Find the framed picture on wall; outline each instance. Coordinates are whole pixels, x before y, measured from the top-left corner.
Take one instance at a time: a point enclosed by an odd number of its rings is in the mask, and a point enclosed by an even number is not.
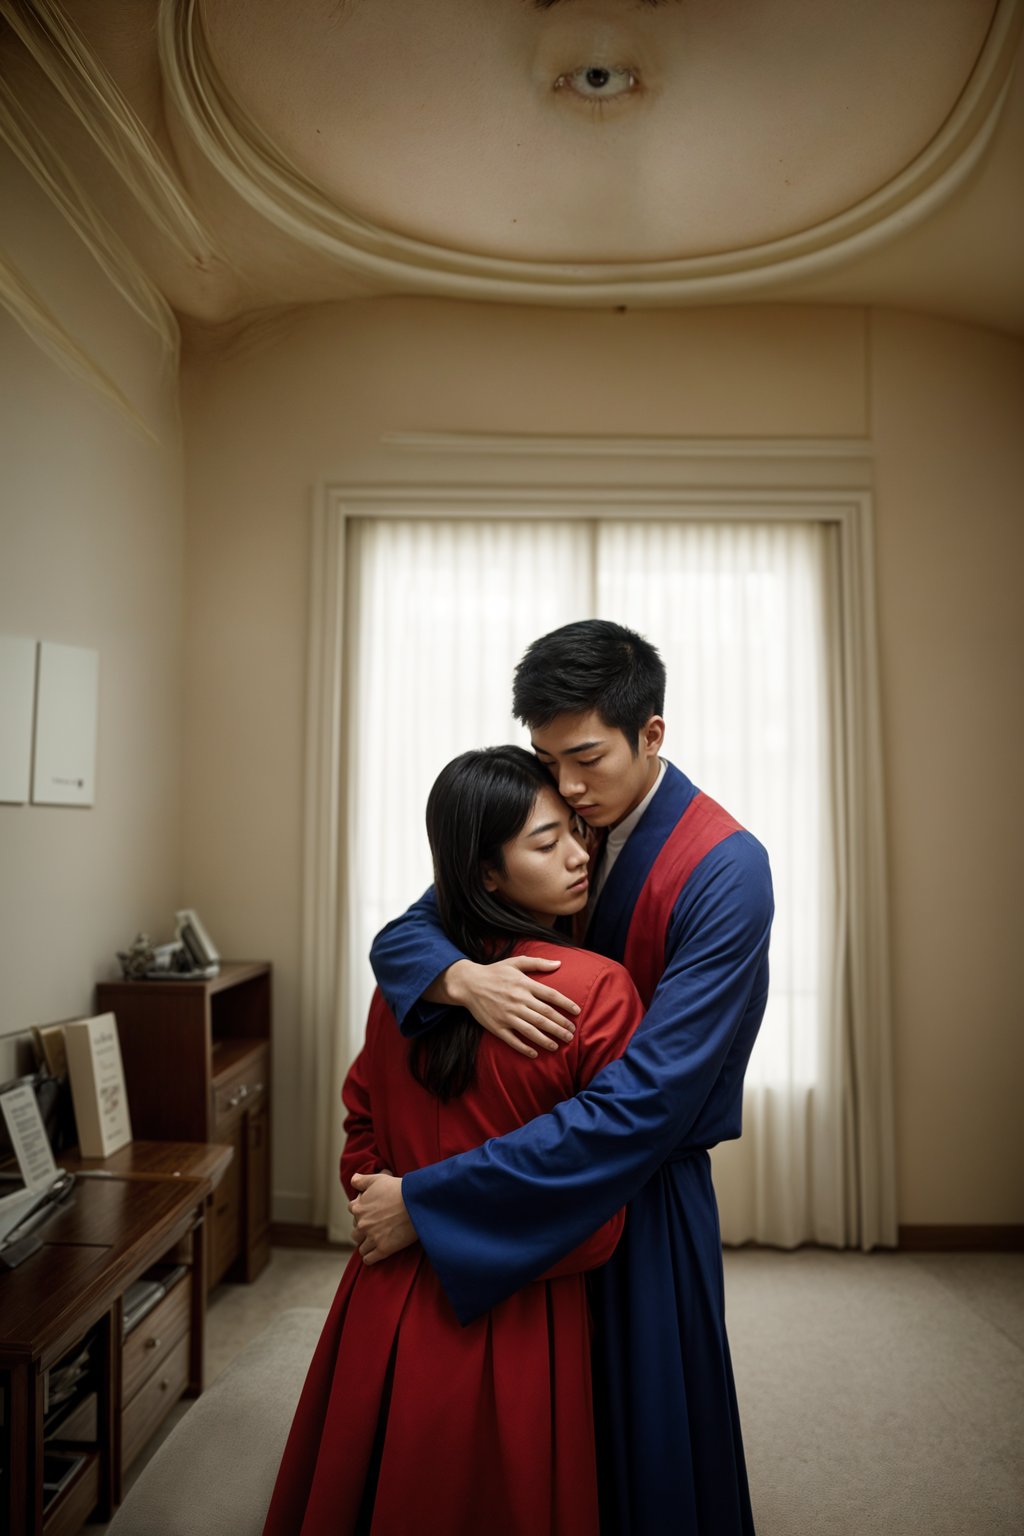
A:
[[[46,642],[40,642],[35,735],[35,760],[32,789],[32,803],[39,805],[92,806],[95,795],[99,654],[94,649]]]

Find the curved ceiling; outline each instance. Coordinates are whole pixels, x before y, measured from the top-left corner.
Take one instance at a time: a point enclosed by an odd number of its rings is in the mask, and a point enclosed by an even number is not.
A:
[[[155,0],[73,0],[65,8],[173,162],[221,253],[214,263],[190,263],[169,249],[44,91],[38,107],[100,207],[180,314],[218,323],[273,305],[402,291],[544,303],[663,305],[764,299],[909,304],[1024,332],[1024,226],[1019,189],[1024,162],[1024,87],[1014,68],[1023,18],[1020,0],[722,0],[300,0],[215,0],[197,14],[220,89],[301,189],[285,216],[225,174],[204,138],[161,79],[154,38]],[[320,210],[316,238],[298,237],[295,210],[303,198]],[[7,72],[31,91],[32,67],[7,46]]]
[[[978,65],[996,8],[995,0],[731,0],[692,0],[646,5],[623,0],[565,0],[542,8],[523,0],[361,0],[330,12],[321,0],[220,0],[206,10],[209,39],[227,87],[311,181],[357,218],[422,242],[458,251],[531,263],[648,264],[745,251],[826,224],[893,181],[933,143]]]

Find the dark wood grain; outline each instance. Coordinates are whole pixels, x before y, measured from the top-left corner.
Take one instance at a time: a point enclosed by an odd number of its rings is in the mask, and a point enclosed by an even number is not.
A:
[[[128,1181],[111,1180],[80,1180],[71,1201],[38,1231],[45,1245],[17,1269],[0,1275],[0,1313],[3,1319],[0,1360],[32,1357],[45,1369],[111,1306],[124,1289],[197,1223],[210,1188],[207,1180]]]
[[[162,1179],[170,1177],[209,1179],[214,1189],[220,1183],[233,1155],[233,1147],[214,1143],[192,1143],[177,1141],[142,1141],[136,1140],[105,1159],[83,1158],[75,1151],[62,1155],[61,1164],[67,1172],[99,1172],[122,1179]]]
[[[85,1245],[69,1248],[44,1246],[13,1271],[0,1273],[0,1316],[2,1320],[2,1338],[0,1342],[0,1368],[18,1361],[33,1360],[41,1352],[37,1345],[42,1329],[48,1329],[51,1315],[74,1314],[78,1298],[84,1289],[93,1285],[105,1272],[109,1251],[107,1245]]]
[[[177,989],[157,982],[101,985],[97,990],[97,1011],[114,1013],[117,1023],[133,1133],[135,1139],[205,1141],[211,1140],[208,1114],[210,1045],[209,997],[204,984],[182,983]]]
[[[122,1295],[129,1284],[188,1237],[192,1279],[184,1283],[193,1315],[179,1345],[185,1365],[177,1367],[167,1388],[153,1388],[154,1405],[142,1428],[158,1420],[157,1401],[168,1404],[187,1387],[201,1388],[202,1315],[205,1302],[203,1215],[213,1189],[210,1177],[184,1177],[174,1170],[164,1176],[80,1177],[71,1198],[37,1230],[43,1246],[14,1271],[0,1271],[0,1370],[7,1378],[12,1462],[0,1509],[0,1527],[39,1536],[70,1536],[95,1507],[101,1518],[109,1518],[122,1487]],[[85,1468],[44,1514],[42,1501],[43,1373],[92,1332],[96,1341],[96,1446]],[[193,1163],[221,1165],[228,1160],[226,1148],[197,1154]],[[145,1154],[139,1154],[138,1167],[147,1165]]]
[[[211,1076],[215,1097],[215,1116],[222,1095],[229,1092],[233,1086],[245,1086],[249,1094],[264,1093],[267,1087],[266,1079],[269,1074],[269,1054],[266,1042],[247,1036],[216,1040],[213,1046],[211,1060]]]

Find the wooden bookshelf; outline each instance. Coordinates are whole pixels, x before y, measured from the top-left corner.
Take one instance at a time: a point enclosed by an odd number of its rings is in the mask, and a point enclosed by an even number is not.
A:
[[[209,980],[125,981],[99,984],[96,996],[97,1011],[116,1014],[133,1130],[136,1137],[226,1144],[234,1148],[234,1159],[215,1196],[209,1232],[207,1283],[210,1288],[223,1278],[248,1282],[259,1274],[270,1256],[271,1103],[270,1099],[272,976],[270,964],[260,962],[224,962],[218,976]]]

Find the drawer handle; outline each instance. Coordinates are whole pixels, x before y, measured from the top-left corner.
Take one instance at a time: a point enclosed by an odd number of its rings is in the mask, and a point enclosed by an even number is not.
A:
[[[250,1086],[245,1084],[241,1085],[227,1100],[227,1107],[233,1109],[245,1100],[250,1094],[257,1095],[264,1091],[264,1084],[260,1082]]]
[[[153,1350],[159,1348],[162,1341],[158,1336],[151,1336],[146,1339],[144,1347],[148,1350]]]

